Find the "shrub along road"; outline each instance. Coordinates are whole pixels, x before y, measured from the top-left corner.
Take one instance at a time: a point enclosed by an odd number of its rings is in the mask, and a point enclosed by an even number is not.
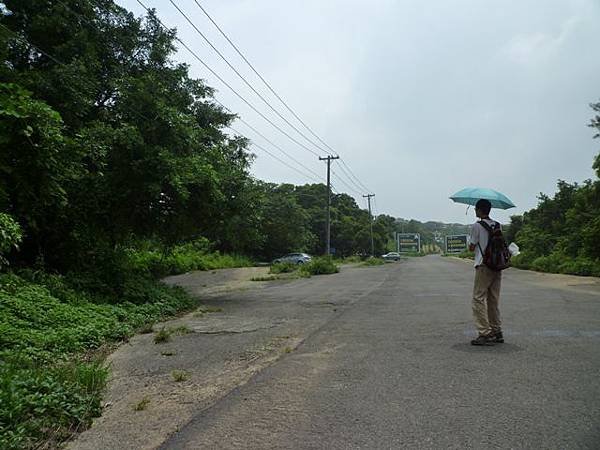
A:
[[[224,310],[203,316],[191,314],[166,326],[187,328],[190,332],[173,333],[172,341],[154,345],[151,335],[139,336],[112,357],[115,377],[107,397],[112,403],[98,423],[75,442],[73,448],[149,448],[162,444],[163,448],[525,448],[593,448],[600,440],[600,351],[600,283],[597,279],[533,273],[511,269],[505,273],[501,304],[507,343],[491,347],[471,347],[468,340],[475,334],[470,318],[471,266],[462,260],[432,256],[376,267],[351,267],[335,275],[267,284],[264,288],[233,292],[214,297],[207,303]]]

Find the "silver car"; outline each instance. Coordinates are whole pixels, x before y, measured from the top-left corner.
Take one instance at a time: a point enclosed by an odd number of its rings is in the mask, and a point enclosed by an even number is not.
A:
[[[397,252],[389,252],[389,253],[382,255],[382,258],[386,260],[400,261],[401,255]]]
[[[311,256],[307,254],[303,253],[290,253],[274,260],[273,263],[281,263],[302,264],[307,263],[311,261]]]

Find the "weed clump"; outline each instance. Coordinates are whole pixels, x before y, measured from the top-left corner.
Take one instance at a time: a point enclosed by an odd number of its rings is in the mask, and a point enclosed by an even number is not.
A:
[[[385,260],[382,258],[373,257],[366,259],[362,264],[365,266],[377,266],[385,264]]]
[[[279,277],[275,276],[263,276],[261,277],[255,277],[251,278],[251,281],[255,281],[259,282],[264,281],[274,281],[279,279]]]
[[[144,398],[134,405],[133,409],[135,410],[133,411],[141,411],[146,410],[149,404],[150,404],[150,400],[148,397],[144,397]]]
[[[186,381],[189,377],[189,373],[183,370],[173,370],[171,374],[173,379],[175,382],[179,382]]]
[[[301,265],[291,263],[287,262],[289,263],[276,263],[271,265],[269,273],[273,274],[290,273],[296,271]]]
[[[331,257],[317,257],[319,258],[314,258],[308,263],[301,265],[299,272],[300,276],[309,277],[315,275],[333,274],[339,272],[339,267],[336,265]]]
[[[171,340],[171,331],[166,329],[163,327],[155,334],[154,339],[154,343],[156,344],[165,343]]]

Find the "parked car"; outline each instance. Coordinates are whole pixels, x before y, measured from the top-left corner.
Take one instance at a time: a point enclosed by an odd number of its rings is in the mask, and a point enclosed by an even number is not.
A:
[[[401,257],[400,253],[396,252],[389,252],[389,253],[382,255],[382,258],[386,260],[388,260],[399,261]]]
[[[281,263],[302,264],[307,263],[312,260],[311,256],[305,253],[290,253],[274,260],[273,263]]]

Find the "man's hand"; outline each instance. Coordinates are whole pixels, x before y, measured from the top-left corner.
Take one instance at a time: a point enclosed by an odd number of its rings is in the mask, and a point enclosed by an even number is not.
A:
[[[471,244],[469,244],[469,251],[473,252],[475,250],[476,246],[477,245]]]

